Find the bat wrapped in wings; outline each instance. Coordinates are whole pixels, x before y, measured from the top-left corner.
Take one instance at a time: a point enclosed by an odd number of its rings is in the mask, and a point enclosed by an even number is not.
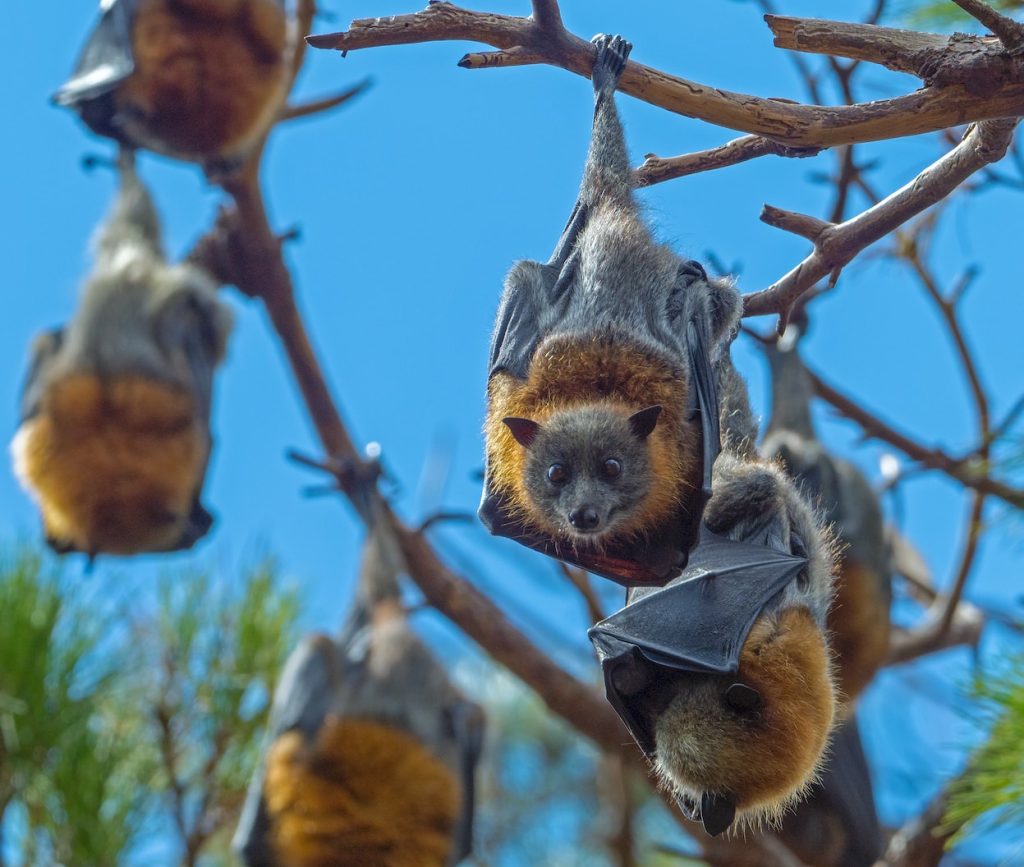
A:
[[[380,532],[372,530],[364,554],[355,607],[338,638],[316,635],[305,639],[289,658],[275,695],[263,764],[253,779],[233,844],[247,867],[445,867],[465,859],[472,847],[475,772],[483,740],[483,714],[479,707],[462,696],[451,683],[446,672],[409,627],[400,600],[397,559]]]
[[[601,662],[608,699],[683,808],[711,834],[721,834],[736,821],[747,824],[776,820],[807,791],[821,768],[835,713],[835,694],[825,622],[832,591],[834,552],[829,534],[780,468],[756,458],[748,434],[752,426],[744,390],[726,356],[715,366],[723,405],[724,448],[714,467],[714,493],[705,510],[702,535],[683,574],[662,588],[632,588],[623,609],[593,627],[589,634]]]
[[[837,670],[842,701],[852,705],[888,656],[892,589],[892,557],[879,500],[868,481],[852,463],[830,454],[816,437],[811,414],[812,386],[793,337],[797,333],[792,325],[779,343],[764,345],[772,376],[772,411],[760,452],[767,458],[779,459],[803,492],[822,512],[824,520],[834,526],[841,552],[835,599],[827,621],[837,659]]]
[[[286,60],[291,42],[299,35],[289,21],[284,0],[101,0],[99,20],[87,40],[71,78],[54,94],[55,103],[74,109],[92,130],[130,147],[145,148],[173,157],[215,166],[229,165],[243,158],[272,120],[290,80]]]
[[[718,409],[710,365],[737,325],[741,304],[735,289],[727,281],[709,280],[699,262],[685,260],[653,238],[633,198],[633,181],[613,95],[632,47],[620,37],[598,36],[592,76],[596,102],[591,144],[578,201],[549,262],[517,262],[506,279],[491,345],[486,430],[486,478],[479,516],[492,533],[507,537],[627,585],[660,585],[679,573],[696,539],[718,445]]]
[[[231,324],[230,311],[217,299],[215,283],[204,271],[188,263],[168,265],[162,253],[158,218],[149,196],[136,175],[131,155],[125,152],[120,160],[121,188],[111,214],[97,237],[95,266],[84,287],[78,309],[68,325],[37,337],[21,403],[21,423],[11,447],[17,476],[40,507],[47,541],[58,552],[129,554],[187,549],[208,532],[213,519],[200,501],[212,440],[209,427],[214,371],[224,355]]]

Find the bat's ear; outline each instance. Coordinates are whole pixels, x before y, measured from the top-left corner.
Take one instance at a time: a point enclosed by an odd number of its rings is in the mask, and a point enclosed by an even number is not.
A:
[[[632,431],[636,437],[642,440],[646,439],[654,429],[662,409],[662,405],[653,405],[637,412],[629,417],[629,423]]]
[[[540,431],[540,425],[536,422],[529,419],[513,417],[505,417],[502,422],[508,427],[516,441],[525,448],[529,448]]]

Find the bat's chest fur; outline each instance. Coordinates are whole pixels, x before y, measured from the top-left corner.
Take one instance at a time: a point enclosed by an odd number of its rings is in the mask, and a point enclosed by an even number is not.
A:
[[[245,147],[264,126],[285,78],[284,60],[285,21],[283,12],[272,3],[252,3],[253,7],[272,7],[260,14],[279,16],[278,28],[270,21],[264,34],[255,34],[247,23],[239,20],[210,21],[176,11],[170,0],[151,0],[140,8],[132,37],[136,71],[118,92],[118,103],[127,125],[156,149],[189,156],[231,155]]]
[[[48,534],[56,540],[70,542],[81,550],[123,553],[161,549],[179,538],[205,467],[210,441],[194,415],[192,400],[185,392],[136,376],[104,381],[90,374],[74,374],[52,385],[38,415],[27,421],[14,442],[17,473],[39,502]]]
[[[298,732],[287,732],[270,749],[264,791],[275,849],[290,867],[444,867],[450,855],[462,795],[460,786],[448,767],[406,733],[374,721],[329,717],[311,745]]]
[[[489,404],[486,430],[488,466],[494,488],[508,496],[520,516],[541,530],[551,531],[543,515],[539,514],[524,480],[526,450],[518,444],[501,420],[508,416],[528,418],[542,424],[554,413],[595,404],[611,407],[625,416],[654,404],[664,407],[656,427],[647,442],[652,482],[631,520],[623,524],[623,533],[645,532],[671,515],[694,487],[700,438],[695,425],[687,417],[688,384],[683,372],[674,368],[654,352],[605,332],[583,336],[558,335],[541,342],[531,361],[527,379],[521,380],[503,371],[493,375],[489,384]]]

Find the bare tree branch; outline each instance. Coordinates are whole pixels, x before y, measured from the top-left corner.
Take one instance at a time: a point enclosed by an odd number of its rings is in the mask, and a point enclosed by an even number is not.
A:
[[[941,82],[897,98],[848,106],[802,105],[731,92],[674,76],[630,61],[619,84],[621,91],[673,112],[800,147],[822,147],[900,137],[947,128],[968,120],[983,120],[1024,115],[1024,75],[1013,62],[994,80],[991,68],[977,58],[999,55],[1004,68],[1007,62],[999,46],[982,42],[973,49],[974,65],[962,63],[935,64],[946,74]],[[500,50],[498,54],[469,54],[461,64],[471,68],[542,63],[558,66],[583,76],[589,76],[594,56],[592,45],[561,28],[542,27],[533,19],[466,10],[448,2],[433,2],[419,13],[353,21],[348,31],[310,37],[309,43],[317,48],[351,51],[382,46],[453,40],[482,42]],[[868,29],[862,40],[868,46],[890,29],[860,24]],[[955,41],[949,40],[950,52],[955,50]],[[939,51],[938,41],[927,43]]]
[[[362,81],[334,95],[293,105],[285,106],[280,116],[280,121],[287,121],[311,116],[329,111],[339,107],[366,91],[372,83],[372,79],[365,77]]]
[[[791,147],[761,136],[750,135],[736,139],[714,148],[670,158],[661,158],[653,154],[646,155],[645,162],[633,172],[638,186],[648,186],[684,176],[734,165],[766,155],[799,158],[814,156],[820,152],[820,147]]]
[[[1002,500],[1016,508],[1024,508],[1024,490],[1015,488],[987,475],[984,467],[974,460],[955,458],[943,450],[926,446],[900,432],[824,381],[815,372],[808,370],[816,394],[836,409],[842,415],[858,424],[868,436],[889,443],[926,468],[943,472],[965,486]]]
[[[1024,27],[1013,19],[1002,14],[985,3],[981,0],[953,0],[959,7],[992,31],[1011,55],[1018,56],[1024,52]]]
[[[816,238],[814,251],[786,275],[764,290],[744,296],[744,316],[786,314],[799,299],[821,279],[843,267],[865,248],[951,193],[978,169],[1002,158],[1009,146],[1017,120],[999,120],[980,123],[970,128],[959,145],[923,171],[909,183],[866,211],[842,223],[824,228]],[[771,209],[769,213],[784,213],[777,209]]]

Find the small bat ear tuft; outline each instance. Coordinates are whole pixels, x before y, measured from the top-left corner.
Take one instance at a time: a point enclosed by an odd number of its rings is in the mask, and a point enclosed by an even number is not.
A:
[[[529,448],[535,439],[540,430],[540,425],[536,422],[529,419],[513,417],[505,417],[502,422],[508,427],[516,441],[525,448]]]
[[[638,411],[629,417],[629,424],[635,436],[642,440],[647,438],[655,428],[658,419],[662,411],[662,405],[654,405]]]

